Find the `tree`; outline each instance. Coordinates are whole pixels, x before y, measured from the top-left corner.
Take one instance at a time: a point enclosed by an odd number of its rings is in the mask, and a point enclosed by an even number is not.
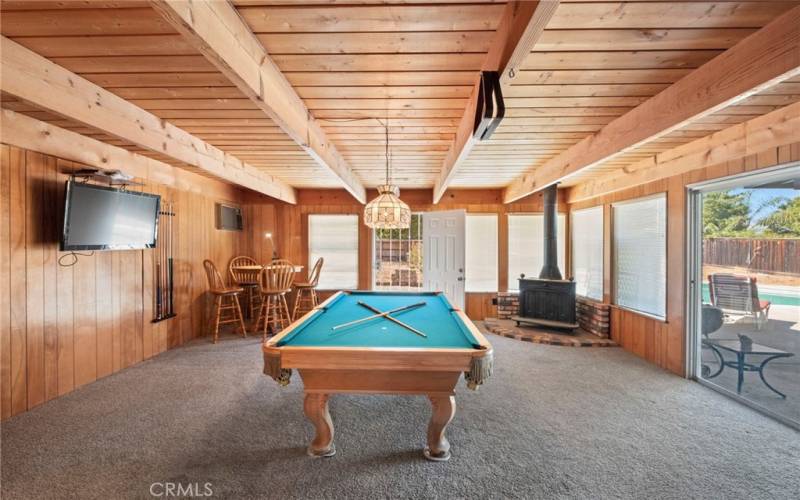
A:
[[[750,193],[746,191],[734,194],[729,191],[707,193],[703,198],[703,225],[705,237],[726,237],[747,236],[751,235],[750,202]]]
[[[410,225],[410,228],[406,229],[376,229],[375,232],[377,239],[382,240],[397,239],[401,240],[412,239],[421,239],[421,217],[417,214],[412,214]]]
[[[793,198],[786,200],[778,206],[776,210],[759,220],[759,226],[763,227],[765,232],[786,237],[800,237],[800,195]]]

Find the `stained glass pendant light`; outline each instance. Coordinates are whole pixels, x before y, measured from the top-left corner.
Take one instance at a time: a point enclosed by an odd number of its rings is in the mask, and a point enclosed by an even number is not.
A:
[[[388,133],[388,123],[384,124],[386,133],[386,147],[385,151],[386,165],[386,184],[377,187],[378,196],[367,204],[364,210],[364,222],[368,227],[376,229],[405,229],[410,227],[411,213],[409,206],[400,199],[398,186],[391,184],[388,144],[389,140]]]

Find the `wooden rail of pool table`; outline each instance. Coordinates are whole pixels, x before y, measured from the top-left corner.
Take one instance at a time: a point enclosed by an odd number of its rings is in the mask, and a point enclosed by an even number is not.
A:
[[[341,295],[349,292],[342,291],[338,291],[296,320],[285,329],[275,336],[272,337],[265,342],[263,346],[276,346],[284,337],[288,335],[308,318],[320,310],[324,310],[327,306]],[[461,309],[453,307],[453,310],[467,327],[480,345],[487,349],[491,349],[490,343]],[[359,290],[354,290],[353,293],[359,293],[364,292]]]
[[[293,369],[342,370],[387,370],[392,371],[399,370],[415,372],[468,372],[473,358],[492,356],[492,348],[489,342],[462,311],[458,309],[453,310],[480,345],[481,349],[459,349],[392,348],[380,347],[340,347],[276,346],[280,341],[292,332],[313,315],[319,313],[342,294],[347,293],[340,291],[294,322],[278,335],[267,340],[261,347],[266,358],[272,357],[272,363],[279,361],[279,368],[285,370]],[[427,389],[421,388],[416,393],[425,393]],[[375,388],[368,390],[362,392],[379,392]]]

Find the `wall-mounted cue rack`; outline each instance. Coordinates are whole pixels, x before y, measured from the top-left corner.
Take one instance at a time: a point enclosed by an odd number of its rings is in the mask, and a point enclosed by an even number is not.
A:
[[[154,282],[155,290],[154,307],[155,315],[153,322],[159,322],[176,316],[174,306],[174,263],[173,259],[174,251],[174,221],[176,214],[173,202],[162,202],[159,214],[158,240],[156,246],[156,253],[154,274],[155,278]]]

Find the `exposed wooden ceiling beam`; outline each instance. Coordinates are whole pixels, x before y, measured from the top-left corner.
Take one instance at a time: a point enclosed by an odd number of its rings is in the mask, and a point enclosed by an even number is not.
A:
[[[232,5],[226,1],[152,0],[151,5],[185,37],[187,41],[199,51],[319,164],[340,179],[344,187],[361,203],[366,203],[366,190],[361,182],[316,121],[302,100]]]
[[[200,169],[218,178],[253,190],[289,203],[296,203],[296,194],[294,188],[263,171],[249,165],[139,107],[117,96],[3,36],[0,57],[1,87],[3,91],[17,98],[40,108],[92,127],[151,151],[159,153]]]
[[[2,143],[38,152],[100,169],[118,169],[136,178],[144,178],[179,190],[217,196],[225,198],[240,187],[221,183],[206,177],[121,148],[22,114],[8,109],[2,109],[2,124],[0,128]]]
[[[767,151],[774,148],[796,143],[800,143],[800,103],[795,103],[712,134],[642,160],[626,168],[622,171],[612,172],[570,188],[567,197],[568,203],[573,203],[703,168]]]
[[[502,91],[508,89],[512,80],[519,71],[519,66],[531,51],[559,4],[559,0],[549,1],[511,1],[506,6],[504,12],[482,66],[483,71],[499,71]],[[438,203],[453,179],[458,167],[468,156],[477,142],[472,135],[480,80],[480,76],[473,88],[455,137],[445,158],[442,169],[433,189],[433,202]]]
[[[796,7],[780,16],[756,32],[661,92],[529,173],[518,177],[505,189],[504,202],[510,203],[550,185],[564,180],[575,174],[671,132],[692,121],[715,112],[776,83],[800,73],[800,7]]]

